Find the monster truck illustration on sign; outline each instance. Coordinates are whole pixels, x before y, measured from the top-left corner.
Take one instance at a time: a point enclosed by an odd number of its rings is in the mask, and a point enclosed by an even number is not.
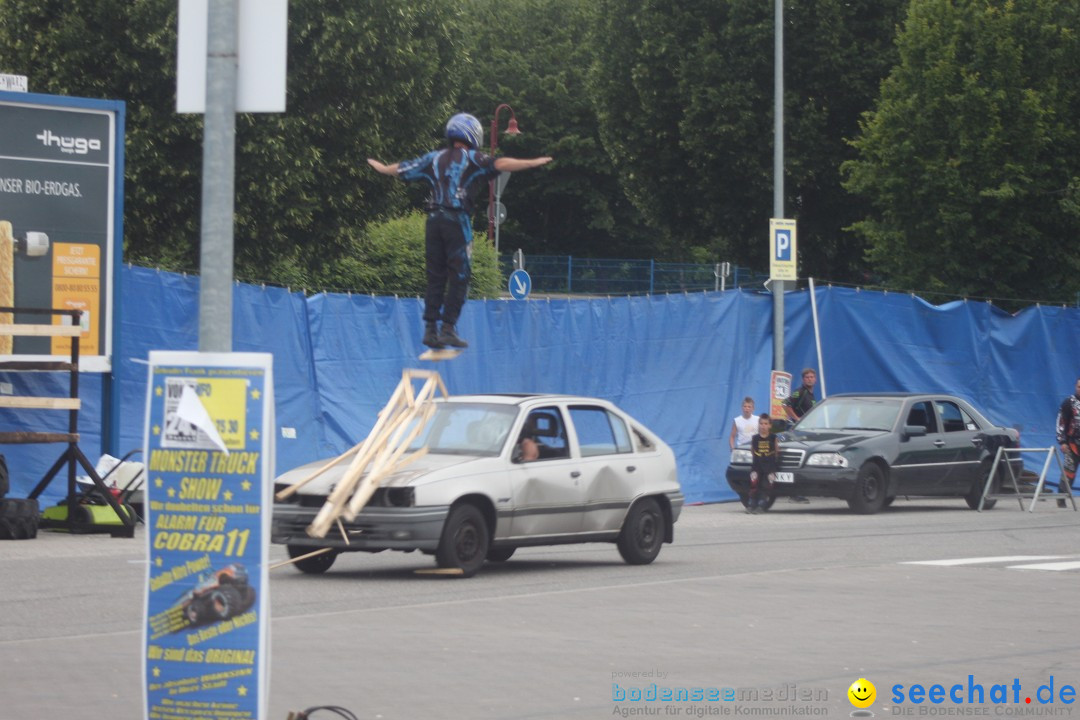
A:
[[[234,563],[215,571],[209,571],[200,575],[196,586],[182,595],[178,603],[189,625],[196,626],[227,620],[246,611],[254,605],[256,598],[256,590],[249,585],[247,569],[242,565]]]

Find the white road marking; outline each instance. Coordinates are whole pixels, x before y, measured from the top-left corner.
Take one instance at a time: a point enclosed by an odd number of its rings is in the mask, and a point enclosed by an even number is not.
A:
[[[1063,571],[1068,570],[1080,569],[1080,562],[1074,561],[1069,562],[1043,563],[1024,565],[1016,565],[1008,566],[1008,569],[1035,570]]]
[[[1074,556],[1064,556],[1057,555],[1053,556],[1008,556],[951,559],[928,561],[914,561],[899,563],[902,564],[940,566],[954,566],[990,563],[1019,562],[1026,562],[1042,560],[1057,560]]]

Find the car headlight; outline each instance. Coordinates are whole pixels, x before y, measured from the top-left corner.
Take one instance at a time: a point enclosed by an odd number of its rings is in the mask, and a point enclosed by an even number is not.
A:
[[[747,465],[752,464],[752,455],[750,451],[746,449],[734,449],[731,454],[731,464],[745,464]]]
[[[806,462],[807,466],[828,467],[847,467],[848,463],[845,457],[838,453],[832,452],[828,453],[819,453],[811,454]]]

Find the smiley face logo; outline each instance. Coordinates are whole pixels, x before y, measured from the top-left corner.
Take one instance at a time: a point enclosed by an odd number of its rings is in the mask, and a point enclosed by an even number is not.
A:
[[[867,708],[872,705],[876,697],[876,688],[872,683],[864,678],[860,678],[851,685],[848,690],[848,697],[853,706],[857,708]]]

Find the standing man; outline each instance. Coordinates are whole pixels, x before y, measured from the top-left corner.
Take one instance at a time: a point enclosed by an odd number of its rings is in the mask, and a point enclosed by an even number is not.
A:
[[[540,166],[552,161],[548,156],[529,159],[496,158],[479,151],[483,138],[483,129],[478,119],[469,114],[459,113],[450,118],[446,126],[447,147],[432,151],[418,158],[387,165],[369,157],[368,164],[380,173],[409,181],[426,180],[431,188],[425,207],[428,214],[425,233],[425,260],[427,279],[424,314],[425,328],[422,344],[436,349],[448,346],[463,348],[469,344],[459,337],[455,327],[466,298],[471,274],[471,251],[472,231],[470,217],[477,188],[503,171],[512,172]]]
[[[1056,426],[1056,439],[1062,451],[1064,460],[1064,475],[1063,482],[1071,488],[1076,476],[1077,468],[1080,463],[1080,379],[1078,379],[1075,388],[1075,393],[1065,398],[1061,404],[1057,417]],[[1063,498],[1058,504],[1064,506]]]
[[[814,394],[814,387],[816,383],[816,371],[811,368],[804,368],[801,373],[802,385],[791,393],[784,403],[785,412],[790,422],[795,423],[800,419],[812,408],[816,401]],[[792,496],[790,501],[798,503],[809,503],[808,498],[801,496]]]
[[[758,428],[758,417],[753,413],[755,406],[753,398],[748,396],[742,401],[741,414],[734,418],[729,439],[729,444],[731,451],[740,446],[744,446],[749,444]]]

